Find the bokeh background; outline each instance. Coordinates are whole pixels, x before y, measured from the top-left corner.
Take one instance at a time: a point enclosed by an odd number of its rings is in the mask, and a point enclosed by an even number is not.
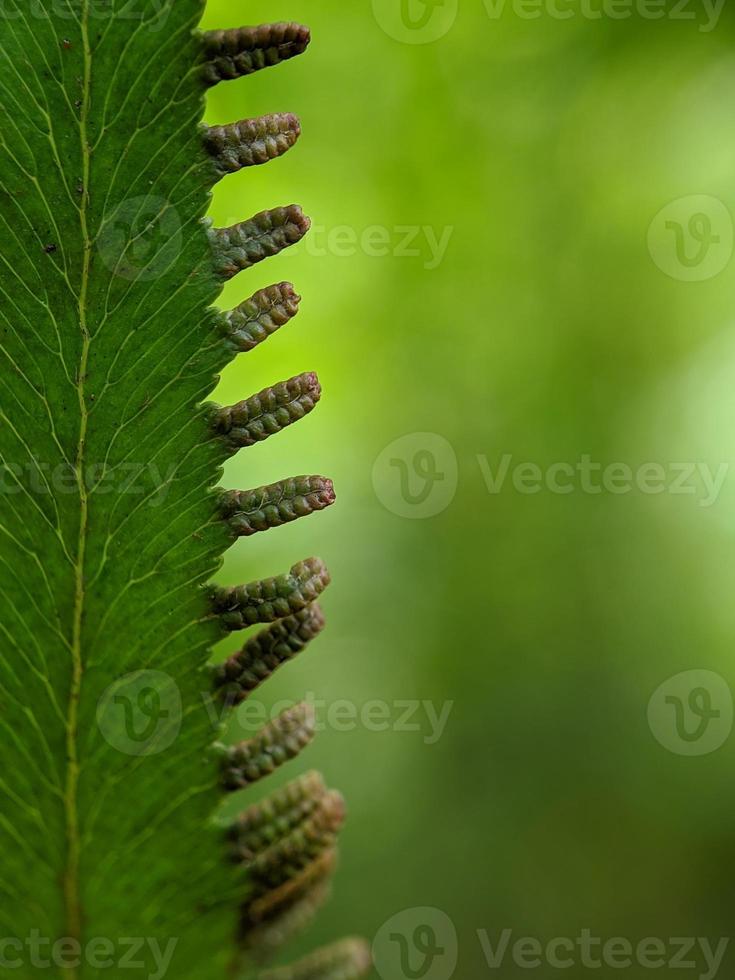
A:
[[[654,690],[682,671],[709,671],[734,684],[735,467],[713,503],[698,483],[692,493],[585,493],[519,492],[510,478],[493,494],[483,477],[507,456],[542,467],[588,457],[599,463],[728,466],[735,463],[735,274],[729,213],[735,214],[735,17],[725,9],[714,26],[698,0],[685,9],[696,18],[648,20],[634,11],[627,18],[571,16],[527,18],[483,0],[462,0],[432,14],[452,21],[433,42],[396,29],[399,1],[209,0],[206,27],[281,19],[309,22],[315,39],[307,57],[217,89],[208,98],[208,122],[222,123],[271,111],[296,111],[305,131],[296,149],[271,165],[227,178],[216,191],[211,214],[217,225],[237,222],[266,207],[299,201],[315,221],[312,239],[230,283],[222,303],[232,305],[271,282],[291,278],[305,299],[299,319],[224,374],[217,400],[231,402],[303,370],[318,370],[326,394],[316,413],[270,442],[239,455],[226,470],[226,486],[249,487],[302,472],[334,476],[340,502],[327,513],[240,544],[230,552],[221,580],[230,584],[278,572],[311,553],[327,559],[335,580],[323,602],[331,625],[317,645],[267,686],[266,705],[312,693],[328,703],[385,701],[393,722],[387,732],[329,724],[304,759],[346,792],[351,812],[334,899],[296,953],[348,932],[374,936],[388,918],[406,908],[438,907],[455,923],[459,941],[458,980],[489,974],[477,930],[540,938],[575,937],[585,928],[602,937],[728,936],[732,931],[735,786],[733,735],[708,754],[682,755],[673,722],[668,746],[655,739],[646,713]],[[457,493],[429,517],[410,501],[420,495],[427,448],[445,479],[426,491],[444,493],[456,458]],[[412,719],[420,731],[397,731],[405,700],[454,705],[438,740],[422,707]],[[401,489],[400,451],[411,479],[409,497]],[[417,229],[406,256],[404,227]],[[509,961],[499,975],[525,975]],[[676,253],[677,223],[688,251]],[[439,260],[429,244],[449,241]]]

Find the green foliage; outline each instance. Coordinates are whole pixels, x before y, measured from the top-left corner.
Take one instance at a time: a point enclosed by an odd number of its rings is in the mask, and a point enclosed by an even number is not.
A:
[[[301,238],[309,224],[297,206],[267,211],[232,229],[211,231],[204,222],[212,183],[226,173],[274,158],[293,145],[301,129],[293,115],[270,116],[210,131],[201,128],[205,87],[282,61],[306,49],[309,31],[295,24],[202,34],[195,30],[203,9],[200,0],[175,0],[138,5],[69,0],[46,6],[11,0],[4,5],[0,51],[0,293],[0,356],[2,360],[0,548],[0,791],[0,932],[13,937],[66,938],[84,952],[52,966],[46,975],[86,980],[105,972],[85,955],[92,938],[140,937],[175,946],[169,970],[179,980],[222,977],[235,952],[237,910],[261,930],[268,949],[289,932],[276,918],[305,921],[304,908],[323,896],[343,807],[334,794],[325,794],[309,819],[252,861],[229,862],[222,829],[213,819],[225,788],[242,787],[297,753],[313,735],[313,713],[300,705],[243,746],[213,749],[210,650],[227,632],[257,622],[285,621],[246,647],[234,679],[247,688],[251,672],[264,677],[321,630],[321,615],[312,602],[330,581],[325,566],[314,558],[296,565],[289,574],[230,590],[210,586],[224,551],[234,539],[324,508],[334,498],[329,481],[302,477],[251,493],[224,495],[214,488],[226,457],[301,418],[316,405],[321,390],[314,374],[301,375],[226,410],[205,404],[219,372],[238,351],[250,350],[294,316],[299,300],[289,283],[265,289],[228,315],[212,310],[224,280]],[[156,973],[153,949],[140,949],[141,976]],[[240,930],[254,956],[254,930]],[[25,962],[14,975],[36,975]]]

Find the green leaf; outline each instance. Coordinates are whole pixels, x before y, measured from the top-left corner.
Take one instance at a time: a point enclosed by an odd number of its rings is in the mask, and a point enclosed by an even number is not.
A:
[[[206,86],[282,61],[306,49],[309,31],[292,24],[202,35],[197,30],[202,0],[54,0],[48,3],[5,0],[0,23],[0,541],[0,935],[17,938],[15,977],[35,976],[42,959],[46,975],[76,980],[120,974],[122,956],[141,964],[139,975],[201,979],[225,976],[235,952],[238,919],[251,891],[246,868],[227,860],[226,843],[214,817],[223,796],[219,727],[212,723],[211,673],[206,666],[214,644],[237,625],[302,614],[329,580],[324,567],[313,559],[270,581],[212,593],[211,580],[235,535],[222,510],[219,469],[226,456],[298,419],[315,405],[320,390],[313,374],[277,386],[229,410],[206,404],[219,372],[239,350],[250,350],[294,316],[299,300],[289,283],[263,291],[228,315],[213,310],[224,279],[299,239],[309,225],[298,207],[266,211],[232,230],[213,231],[205,220],[212,184],[225,173],[275,157],[293,145],[300,129],[292,115],[245,122],[215,131],[201,127]],[[294,505],[264,499],[268,509],[250,515],[255,530],[326,506],[326,499],[294,488]],[[297,643],[288,624],[281,642]],[[277,907],[264,889],[259,901]]]

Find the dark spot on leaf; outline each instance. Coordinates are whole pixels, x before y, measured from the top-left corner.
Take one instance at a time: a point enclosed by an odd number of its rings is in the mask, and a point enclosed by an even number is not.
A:
[[[56,252],[58,247],[55,243],[51,243],[44,246],[44,250],[46,254],[52,254]]]

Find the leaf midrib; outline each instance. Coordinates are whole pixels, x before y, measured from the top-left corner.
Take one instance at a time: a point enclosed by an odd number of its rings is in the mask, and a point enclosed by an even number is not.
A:
[[[80,211],[80,222],[83,245],[82,276],[78,299],[79,327],[83,338],[76,384],[80,415],[80,424],[75,466],[80,505],[80,515],[75,570],[75,590],[72,641],[72,676],[67,715],[67,761],[65,794],[64,798],[67,842],[67,860],[64,878],[64,898],[68,938],[81,941],[82,921],[79,880],[80,848],[78,805],[78,789],[80,772],[78,750],[78,718],[83,674],[82,631],[85,595],[84,573],[86,558],[89,501],[85,478],[85,456],[88,422],[85,385],[89,359],[90,339],[87,311],[91,256],[91,243],[88,225],[88,210],[90,187],[91,153],[88,138],[88,123],[91,95],[91,72],[92,60],[89,39],[89,0],[83,0],[80,23],[84,62],[82,101],[79,124],[83,170],[82,179],[83,190]],[[69,980],[77,980],[77,969],[69,971]]]

